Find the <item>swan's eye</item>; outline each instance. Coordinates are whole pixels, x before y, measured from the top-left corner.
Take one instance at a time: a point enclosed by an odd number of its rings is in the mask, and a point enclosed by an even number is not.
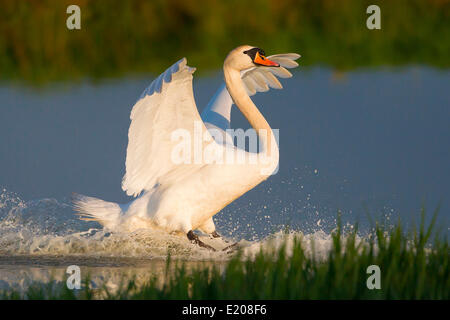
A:
[[[254,61],[257,53],[264,55],[264,51],[261,49],[256,47],[251,49],[250,49],[243,52],[243,53],[248,55],[252,60],[253,61]]]

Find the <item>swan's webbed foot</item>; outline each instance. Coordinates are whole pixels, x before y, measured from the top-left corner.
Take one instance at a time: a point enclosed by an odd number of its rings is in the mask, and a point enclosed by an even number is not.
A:
[[[214,231],[210,234],[211,238],[221,238],[225,243],[229,243],[229,241],[225,239],[219,234],[218,235],[217,231]]]
[[[199,239],[198,235],[196,235],[191,229],[187,234],[187,238],[193,243],[199,245],[199,246],[207,249],[212,251],[216,251],[216,249],[212,247],[207,244],[206,244]]]
[[[212,238],[219,238],[222,236],[216,232],[218,231],[214,231],[210,234]]]
[[[224,251],[228,253],[231,253],[235,251],[236,249],[237,251],[238,242],[235,243],[226,247],[221,250]]]

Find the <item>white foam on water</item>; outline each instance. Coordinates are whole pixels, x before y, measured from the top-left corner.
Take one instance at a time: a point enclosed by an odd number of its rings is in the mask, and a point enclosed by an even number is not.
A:
[[[66,267],[73,264],[79,265],[83,276],[90,274],[91,285],[94,289],[105,284],[113,292],[125,281],[135,277],[136,283],[144,283],[151,277],[156,277],[160,281],[164,280],[166,272],[166,261],[169,254],[171,259],[183,262],[187,268],[211,266],[222,268],[233,255],[219,250],[239,239],[212,239],[205,235],[199,235],[202,240],[220,251],[212,252],[190,243],[185,235],[173,235],[161,230],[139,230],[133,233],[109,232],[95,222],[80,221],[73,212],[70,200],[42,199],[30,201],[24,201],[17,195],[6,190],[0,191],[0,290],[16,290],[23,291],[36,282],[47,283],[54,281],[61,283],[67,277]],[[253,258],[261,251],[271,254],[284,245],[288,256],[292,253],[292,248],[297,241],[301,242],[306,254],[322,260],[326,260],[333,245],[332,233],[319,229],[306,232],[279,228],[280,231],[267,232],[265,237],[259,240],[240,240],[237,247],[241,249],[241,259]],[[239,225],[239,218],[232,223]],[[357,237],[356,242],[365,240]]]
[[[94,222],[80,221],[74,214],[69,200],[44,199],[29,201],[24,201],[18,196],[4,189],[0,195],[0,255],[8,256],[25,255],[36,257],[80,257],[98,259],[110,257],[121,258],[156,259],[166,259],[169,253],[172,258],[189,261],[210,260],[224,261],[233,256],[222,251],[214,252],[201,248],[189,242],[184,235],[173,235],[160,230],[141,230],[131,233],[110,232]],[[260,240],[249,241],[243,240],[239,241],[238,247],[242,249],[243,257],[253,257],[261,250],[270,250],[279,248],[282,244],[286,245],[287,252],[291,251],[295,239],[300,239],[306,251],[311,253],[311,244],[314,243],[314,253],[317,258],[325,259],[332,245],[332,235],[321,230],[308,233],[293,231],[288,232],[282,231],[275,232]],[[211,239],[207,236],[201,236],[202,240],[220,250],[232,243],[233,239],[226,241],[222,239]]]

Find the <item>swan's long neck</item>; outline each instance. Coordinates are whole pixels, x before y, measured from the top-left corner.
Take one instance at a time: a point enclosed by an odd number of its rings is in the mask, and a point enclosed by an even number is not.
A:
[[[276,161],[278,161],[278,147],[276,141],[275,141],[273,132],[269,124],[248,95],[242,81],[240,71],[236,70],[224,64],[224,75],[227,88],[234,102],[255,130],[262,144],[262,152],[266,152],[269,157],[276,157]]]

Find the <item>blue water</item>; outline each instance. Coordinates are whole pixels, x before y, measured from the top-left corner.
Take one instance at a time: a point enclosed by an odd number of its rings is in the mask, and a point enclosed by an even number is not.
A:
[[[228,206],[215,219],[220,232],[249,239],[260,237],[287,226],[299,230],[332,227],[338,210],[342,210],[343,219],[351,223],[358,221],[367,226],[371,218],[393,223],[400,217],[406,223],[419,220],[420,206],[425,205],[430,214],[440,203],[439,226],[448,232],[450,213],[450,113],[449,72],[421,67],[409,67],[400,69],[369,69],[340,74],[324,68],[301,69],[290,79],[281,80],[285,89],[259,93],[253,98],[273,128],[280,128],[280,169],[277,174]],[[144,78],[122,79],[98,83],[60,84],[39,89],[1,84],[0,92],[0,186],[26,200],[49,198],[63,199],[76,192],[116,202],[127,202],[131,200],[121,190],[130,113],[133,104],[154,76]],[[194,91],[200,113],[221,82],[221,75],[194,78]],[[248,123],[235,107],[232,113],[232,127],[248,128]]]

